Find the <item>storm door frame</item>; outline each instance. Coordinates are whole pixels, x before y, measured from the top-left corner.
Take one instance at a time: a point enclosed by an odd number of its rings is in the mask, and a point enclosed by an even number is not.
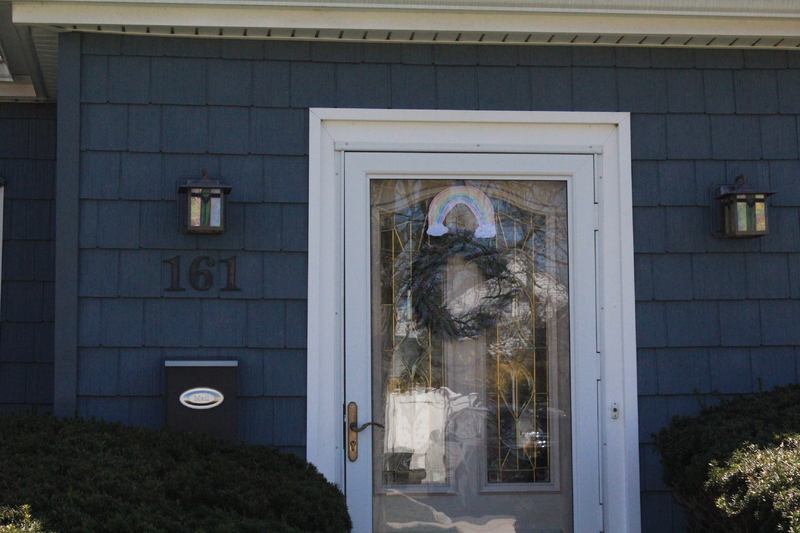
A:
[[[589,154],[594,156],[595,244],[597,291],[598,418],[600,430],[600,502],[604,511],[604,531],[639,533],[640,525],[638,430],[630,138],[630,113],[334,109],[312,108],[309,112],[309,212],[307,387],[307,458],[331,481],[344,488],[345,452],[343,439],[344,417],[344,273],[343,155],[346,151]]]

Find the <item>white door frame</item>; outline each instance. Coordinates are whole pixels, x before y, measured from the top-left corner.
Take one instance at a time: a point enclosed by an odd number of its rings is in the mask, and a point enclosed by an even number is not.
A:
[[[639,471],[632,212],[630,157],[630,125],[628,113],[561,112],[512,112],[346,109],[311,109],[309,129],[309,196],[307,457],[328,479],[343,488],[345,453],[343,438],[344,421],[343,274],[344,257],[342,152],[353,150],[363,151],[533,153],[584,153],[595,155],[595,183],[597,287],[597,350],[601,368],[598,383],[599,422],[601,434],[601,490],[605,531],[636,533],[640,532]]]

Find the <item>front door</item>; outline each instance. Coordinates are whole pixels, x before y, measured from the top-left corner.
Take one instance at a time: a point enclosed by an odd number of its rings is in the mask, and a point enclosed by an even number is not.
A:
[[[344,152],[345,318],[345,402],[348,414],[343,428],[346,494],[355,532],[577,532],[602,530],[597,392],[599,373],[596,334],[594,159],[592,155]]]

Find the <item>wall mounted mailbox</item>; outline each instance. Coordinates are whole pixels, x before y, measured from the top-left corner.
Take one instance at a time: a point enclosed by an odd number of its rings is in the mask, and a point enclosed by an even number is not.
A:
[[[166,380],[166,423],[171,429],[209,435],[234,442],[237,441],[237,376],[238,362],[226,360],[196,360],[192,361],[178,360],[165,361]]]

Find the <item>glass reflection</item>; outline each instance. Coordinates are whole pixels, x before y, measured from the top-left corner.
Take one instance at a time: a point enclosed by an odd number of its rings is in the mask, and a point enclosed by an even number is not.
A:
[[[766,219],[765,201],[763,196],[756,196],[757,199],[755,205],[755,230],[761,232],[765,232],[767,228]]]
[[[375,325],[375,352],[373,413],[381,413],[386,430],[373,432],[375,499],[374,503],[375,531],[533,531],[537,528],[571,530],[572,505],[570,479],[568,269],[566,208],[566,184],[555,181],[459,181],[482,191],[490,199],[495,213],[496,237],[475,239],[476,214],[465,206],[453,207],[445,221],[449,232],[441,236],[426,235],[428,207],[432,199],[456,181],[410,180],[373,180],[372,191]]]
[[[190,190],[190,227],[198,228],[203,227],[213,227],[217,228],[221,226],[222,197],[222,193],[221,189],[210,189],[194,188]]]

